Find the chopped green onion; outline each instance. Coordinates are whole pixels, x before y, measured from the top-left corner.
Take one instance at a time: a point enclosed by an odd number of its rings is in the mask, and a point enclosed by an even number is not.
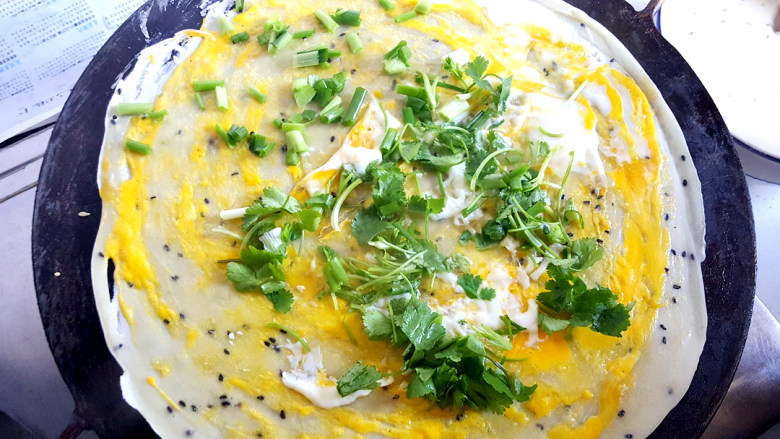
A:
[[[313,120],[317,113],[313,110],[308,109],[308,110],[303,111],[300,116],[303,120],[308,122],[309,121]]]
[[[287,143],[288,150],[293,149],[296,153],[300,153],[307,152],[309,149],[304,140],[302,132],[294,130],[285,132]]]
[[[404,107],[402,111],[404,124],[414,124],[415,122],[415,118],[413,109],[409,107]]]
[[[325,121],[330,114],[336,111],[336,108],[341,108],[340,106],[342,102],[342,98],[339,96],[334,96],[331,100],[322,110],[319,114],[322,122],[325,123]]]
[[[407,67],[402,61],[397,59],[391,60],[384,60],[382,64],[384,69],[387,74],[392,75],[399,74],[405,71]]]
[[[224,15],[220,15],[216,18],[218,19],[218,23],[219,29],[220,31],[223,35],[233,31],[234,27],[230,20],[225,16]]]
[[[125,144],[126,148],[130,150],[141,154],[148,155],[151,153],[150,145],[146,144],[142,142],[130,139],[126,139]]]
[[[229,105],[226,90],[223,86],[217,86],[215,89],[216,94],[217,106],[219,110],[224,111],[228,111]]]
[[[244,0],[236,0],[236,4],[235,8],[237,12],[243,12],[244,6]]]
[[[299,108],[303,107],[310,102],[314,98],[316,94],[316,90],[308,84],[294,92],[294,98]]]
[[[200,94],[201,93],[196,92],[195,95],[195,99],[198,106],[200,110],[205,110],[205,105]]]
[[[260,157],[264,157],[277,145],[273,142],[268,142],[266,137],[258,134],[251,134],[248,147],[249,151]]]
[[[347,36],[347,42],[353,54],[356,54],[362,51],[364,47],[357,33],[353,32]]]
[[[452,121],[456,119],[470,109],[470,104],[466,100],[455,99],[443,107],[439,110],[439,114],[442,119],[447,122]]]
[[[331,33],[335,31],[338,25],[335,21],[322,10],[315,11],[314,15],[327,30],[327,31]]]
[[[389,0],[379,0],[380,5],[386,10],[390,10],[394,9],[394,7],[393,3]]]
[[[287,31],[283,31],[272,43],[270,43],[269,49],[269,53],[274,55],[286,47],[293,38],[291,34]]]
[[[286,133],[290,131],[298,131],[302,133],[305,129],[306,125],[305,125],[301,123],[285,122],[281,124],[281,127],[282,131]]]
[[[225,129],[218,123],[214,125],[216,131],[225,143],[232,149],[235,145],[231,145],[232,141],[232,140]]]
[[[395,17],[395,23],[402,23],[406,21],[410,20],[416,17],[417,13],[413,10],[399,15]]]
[[[293,36],[294,39],[303,39],[308,38],[314,35],[315,31],[315,29],[307,29],[309,30],[299,31],[294,33]]]
[[[228,136],[231,140],[234,145],[238,143],[244,139],[248,136],[248,131],[245,127],[232,124],[227,133]]]
[[[281,129],[282,126],[284,122],[283,121],[281,118],[274,118],[272,122],[275,127]]]
[[[119,115],[134,115],[147,114],[153,111],[153,103],[119,103],[117,106],[116,113]]]
[[[399,94],[420,99],[426,99],[426,93],[425,89],[405,84],[398,84],[396,91]]]
[[[195,92],[209,91],[214,90],[218,86],[224,86],[224,80],[221,79],[217,80],[199,80],[193,81],[193,87]]]
[[[163,109],[164,110],[159,110],[148,113],[147,116],[153,120],[153,121],[158,122],[162,120],[163,118],[169,114],[167,110]]]
[[[326,48],[312,51],[298,52],[293,58],[293,68],[299,68],[318,65],[319,64],[327,61],[328,49]]]
[[[395,128],[388,128],[385,133],[385,135],[380,145],[380,150],[384,156],[386,151],[389,151],[395,142],[396,137],[398,132]]]
[[[265,103],[267,99],[267,98],[260,90],[253,86],[250,86],[247,91],[249,95],[253,97],[256,100],[261,103]]]
[[[340,50],[328,50],[327,53],[327,58],[334,58],[338,57],[342,55],[342,51]]]
[[[326,113],[320,113],[320,119],[322,123],[328,124],[336,121],[343,115],[345,111],[343,107],[336,107],[336,108]]]
[[[342,126],[351,126],[355,123],[358,113],[364,102],[367,92],[363,87],[357,87],[350,103],[342,121]]]
[[[298,165],[299,161],[298,153],[294,151],[294,149],[288,146],[286,152],[286,156],[285,161],[286,165],[291,166]]]
[[[284,326],[274,323],[268,323],[265,327],[271,328],[278,329],[288,334],[295,339],[301,344],[303,353],[309,353],[310,349],[308,345],[304,339],[294,331]]]
[[[250,36],[247,32],[242,32],[233,35],[230,37],[233,44],[236,44],[247,40],[251,37]]]
[[[414,10],[417,14],[424,15],[428,14],[431,11],[433,4],[430,0],[419,0],[416,5],[414,9]]]
[[[332,17],[335,22],[342,25],[353,26],[359,26],[361,22],[360,12],[352,10],[347,10],[339,8],[336,12]]]

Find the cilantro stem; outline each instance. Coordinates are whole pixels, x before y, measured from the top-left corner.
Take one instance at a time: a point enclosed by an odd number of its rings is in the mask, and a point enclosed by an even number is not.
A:
[[[357,345],[358,343],[350,328],[349,327],[346,322],[346,318],[349,313],[349,311],[347,311],[344,315],[343,320],[342,318],[342,323],[350,339],[353,343],[353,344]]]
[[[588,82],[587,78],[583,81],[566,101],[563,106],[568,106],[581,94]]]
[[[338,220],[339,216],[339,210],[349,194],[362,183],[362,180],[358,178],[348,185],[341,194],[340,194],[335,203],[331,215],[331,225],[334,231],[341,231]]]
[[[541,126],[539,126],[538,129],[541,133],[549,137],[555,137],[553,138],[563,137],[564,134],[554,134],[547,131]]]
[[[491,160],[495,157],[499,155],[513,150],[512,148],[504,148],[499,150],[495,151],[487,156],[480,164],[474,173],[472,177],[470,185],[470,189],[472,192],[475,191],[477,182],[480,175],[483,169],[488,163]]]
[[[446,198],[447,196],[446,191],[443,180],[442,173],[441,171],[437,171],[437,176],[439,187],[441,194],[442,198]]]
[[[267,328],[277,329],[285,332],[300,343],[302,347],[302,353],[308,353],[311,351],[309,346],[304,338],[288,327],[273,322],[265,325]]]
[[[563,188],[568,178],[572,168],[574,159],[574,152],[573,150],[569,152],[569,163],[566,171],[561,182],[560,189],[558,190],[557,197],[556,214],[559,221],[561,221],[561,209],[560,211],[562,197],[563,193]]]

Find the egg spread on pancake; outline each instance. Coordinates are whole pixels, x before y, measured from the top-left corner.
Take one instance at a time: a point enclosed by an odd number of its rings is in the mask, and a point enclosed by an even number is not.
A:
[[[220,2],[209,7],[201,30],[186,30],[140,53],[135,68],[119,82],[109,107],[99,180],[104,212],[94,254],[93,283],[107,342],[124,371],[121,381],[124,396],[162,437],[529,437],[578,438],[647,436],[686,392],[701,351],[706,321],[698,260],[703,259],[701,197],[680,129],[647,76],[613,37],[585,15],[559,2],[297,1]]]

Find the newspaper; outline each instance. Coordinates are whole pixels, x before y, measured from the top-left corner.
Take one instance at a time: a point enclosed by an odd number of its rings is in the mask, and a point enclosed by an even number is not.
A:
[[[143,4],[145,0],[0,0],[0,143],[43,122],[54,119],[59,113],[73,86],[99,48],[133,11]]]

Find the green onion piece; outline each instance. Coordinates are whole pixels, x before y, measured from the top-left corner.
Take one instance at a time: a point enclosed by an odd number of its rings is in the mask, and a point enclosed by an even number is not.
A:
[[[270,54],[274,55],[286,47],[293,38],[290,32],[284,31],[270,44],[269,49]]]
[[[335,22],[342,25],[353,26],[359,26],[361,22],[360,12],[352,10],[347,10],[339,8],[336,12],[332,17]]]
[[[470,109],[470,105],[466,100],[455,99],[443,107],[439,110],[439,114],[442,119],[447,122],[451,121],[457,118],[463,114]]]
[[[163,118],[169,114],[167,110],[163,109],[164,110],[159,110],[148,113],[147,116],[156,122],[160,122]]]
[[[153,103],[120,103],[117,105],[116,114],[119,115],[134,115],[147,114],[153,111]]]
[[[385,133],[385,135],[380,145],[380,150],[384,155],[386,150],[388,152],[395,142],[396,135],[398,133],[396,129],[392,128],[388,128]]]
[[[247,32],[242,32],[233,35],[230,37],[233,44],[236,44],[247,40],[251,37],[250,36]]]
[[[199,80],[193,81],[193,87],[195,92],[209,91],[214,90],[218,86],[224,86],[224,80],[221,79],[217,80]]]
[[[364,47],[357,33],[353,32],[347,36],[347,42],[353,54],[356,54],[362,51]]]
[[[413,109],[409,107],[404,107],[402,111],[404,124],[412,124],[412,126],[415,122],[415,118]]]
[[[306,125],[305,125],[301,123],[285,122],[281,124],[281,127],[282,131],[286,133],[290,131],[298,131],[302,133],[305,129]]]
[[[226,90],[223,86],[217,86],[215,89],[216,94],[217,106],[219,110],[224,111],[228,111],[229,105]]]
[[[361,108],[367,95],[367,91],[361,87],[357,87],[344,116],[342,121],[342,125],[348,127],[354,125],[357,115]]]
[[[250,86],[247,91],[249,95],[253,97],[256,100],[261,103],[265,103],[267,99],[267,98],[260,90],[253,86]]]
[[[234,27],[231,21],[226,16],[222,15],[221,15],[217,17],[218,19],[218,23],[219,29],[220,31],[223,35],[233,31]]]
[[[290,123],[300,123],[304,122],[303,116],[300,114],[296,114],[292,116],[288,119],[289,124]]]
[[[386,10],[392,10],[395,8],[394,7],[393,3],[389,0],[379,0],[380,5]]]
[[[277,118],[272,120],[272,122],[275,127],[281,129],[282,126],[284,122],[283,121],[281,118]]]
[[[343,107],[337,107],[326,113],[320,113],[320,119],[322,123],[328,124],[336,121],[343,115],[345,111]]]
[[[299,108],[303,108],[307,104],[312,101],[316,94],[316,90],[308,84],[294,92],[294,98]]]
[[[235,147],[235,144],[232,144],[232,140],[225,129],[218,123],[216,124],[215,125],[215,129],[225,143],[232,149]]]
[[[420,99],[426,99],[426,92],[424,88],[415,87],[405,84],[398,84],[396,91],[399,94]]]
[[[252,134],[249,139],[248,146],[249,151],[260,157],[264,157],[277,145],[273,142],[268,142],[266,137],[258,134]]]
[[[244,6],[244,0],[236,0],[236,4],[235,8],[237,12],[243,12]]]
[[[387,74],[392,75],[399,74],[405,71],[407,67],[404,62],[398,59],[394,59],[390,60],[383,60],[383,68]]]
[[[331,33],[335,31],[338,25],[335,21],[322,10],[315,11],[314,15],[327,30],[327,31]]]
[[[307,29],[309,30],[299,31],[294,33],[293,36],[294,39],[303,39],[308,38],[314,35],[315,31],[315,29]]]
[[[327,58],[334,58],[339,57],[342,55],[342,51],[340,50],[328,50],[327,53]]]
[[[227,133],[228,136],[231,140],[233,145],[237,144],[248,136],[248,131],[245,127],[232,124]]]
[[[294,331],[284,326],[274,323],[268,323],[265,327],[271,328],[278,329],[288,334],[295,339],[301,344],[303,353],[309,353],[310,349],[308,345],[304,339]]]
[[[298,153],[288,146],[287,148],[285,161],[286,165],[291,166],[298,165],[299,161]]]
[[[126,148],[132,151],[145,155],[150,155],[151,151],[150,145],[146,144],[142,142],[130,139],[126,139],[125,144]]]
[[[330,63],[328,62],[321,62],[319,65],[320,68],[323,69],[329,69],[330,67]]]
[[[195,95],[195,99],[198,106],[200,110],[205,110],[205,105],[200,94],[201,93],[196,92]]]
[[[419,0],[416,5],[414,9],[414,10],[417,14],[424,15],[428,14],[431,11],[433,4],[430,0]]]
[[[395,17],[395,23],[402,23],[406,21],[410,20],[416,17],[417,13],[413,10],[399,15]]]
[[[316,51],[298,52],[293,58],[293,68],[299,68],[317,65],[327,60],[327,49],[322,49],[322,51]],[[322,52],[324,54],[324,58],[322,61],[319,57]]]
[[[332,110],[338,106],[342,103],[342,98],[339,96],[334,96],[329,103],[325,106],[321,112],[327,112]]]
[[[288,150],[293,149],[296,153],[300,153],[307,152],[309,149],[304,140],[302,132],[294,130],[285,132],[287,143]]]

